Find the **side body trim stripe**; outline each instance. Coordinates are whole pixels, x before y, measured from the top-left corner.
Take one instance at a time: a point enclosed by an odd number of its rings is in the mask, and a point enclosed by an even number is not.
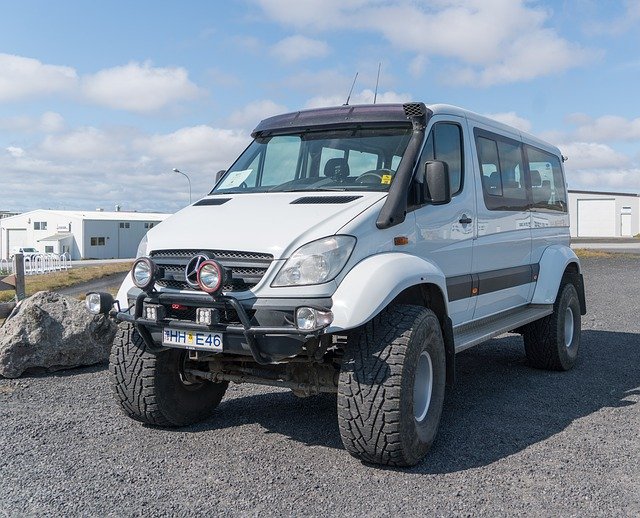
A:
[[[537,281],[539,270],[539,264],[526,265],[483,272],[450,277],[446,278],[449,302],[460,300],[471,297],[494,292],[526,284]]]

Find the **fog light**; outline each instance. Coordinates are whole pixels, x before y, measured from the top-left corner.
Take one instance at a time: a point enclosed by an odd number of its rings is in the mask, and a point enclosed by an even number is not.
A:
[[[131,273],[133,283],[139,288],[145,290],[153,286],[154,284],[157,268],[154,262],[147,257],[141,257],[134,262]]]
[[[333,320],[333,313],[328,310],[320,310],[308,307],[301,307],[296,310],[296,324],[298,329],[308,331],[317,330],[328,326]]]
[[[196,323],[209,326],[211,325],[215,325],[219,323],[219,312],[217,309],[207,308],[198,308],[196,311]]]
[[[85,299],[85,304],[88,311],[93,314],[98,314],[102,313],[105,314],[109,312],[113,306],[114,302],[113,296],[108,293],[96,292],[88,293]]]
[[[197,273],[197,281],[200,288],[207,293],[214,294],[222,288],[224,273],[220,264],[212,260],[207,260],[202,262]]]
[[[158,305],[146,304],[144,307],[144,318],[148,320],[154,321],[158,321],[164,319],[165,315],[165,309],[162,305]]]

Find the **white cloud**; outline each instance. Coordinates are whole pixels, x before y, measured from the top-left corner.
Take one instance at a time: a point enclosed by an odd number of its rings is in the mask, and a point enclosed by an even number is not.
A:
[[[630,165],[630,161],[629,157],[616,151],[610,147],[604,144],[591,142],[570,142],[560,146],[563,154],[569,159],[566,163],[566,167],[573,170],[596,169],[608,169],[626,167]]]
[[[143,135],[126,128],[104,129],[92,127],[79,128],[66,133],[46,136],[41,142],[25,146],[8,146],[0,154],[3,195],[8,209],[26,210],[39,207],[88,209],[98,207],[109,207],[118,203],[127,209],[173,211],[183,207],[188,198],[186,182],[170,170],[174,167],[182,168],[191,178],[194,199],[207,193],[213,185],[213,175],[217,170],[227,168],[251,140],[245,132],[206,126],[184,127],[169,134]]]
[[[283,39],[271,47],[271,54],[282,60],[289,63],[312,58],[317,58],[327,56],[330,50],[328,44],[323,41],[299,35],[295,35]]]
[[[23,156],[24,156],[25,152],[22,148],[14,146],[10,146],[6,148],[6,151],[14,158],[19,158]]]
[[[577,114],[571,118],[571,122],[577,123],[578,127],[575,132],[575,137],[580,140],[613,141],[636,141],[640,140],[640,117],[630,120],[623,117],[612,115],[606,115],[593,119],[581,114]]]
[[[250,141],[250,137],[244,132],[235,130],[214,128],[206,125],[182,128],[172,133],[144,137],[136,140],[135,148],[146,156],[150,156],[161,160],[168,166],[182,168],[185,164],[189,167],[203,171],[212,172],[228,167],[231,163]]]
[[[412,73],[419,73],[427,58],[437,56],[452,60],[451,70],[445,71],[444,79],[456,83],[481,86],[522,81],[557,73],[599,57],[599,53],[587,50],[562,38],[554,29],[545,26],[550,13],[526,0],[439,0],[427,3],[406,2],[401,0],[309,0],[303,3],[296,0],[254,0],[260,5],[267,16],[285,25],[317,31],[327,31],[347,27],[351,30],[373,31],[381,35],[396,48],[416,54],[419,58],[409,63]]]
[[[0,102],[7,102],[47,95],[58,93],[70,93],[76,88],[78,79],[76,71],[72,67],[45,64],[36,59],[8,54],[0,53]]]
[[[346,100],[346,95],[336,94],[338,95],[321,96],[317,96],[310,99],[306,102],[305,107],[311,108],[343,105]],[[378,92],[376,101],[378,104],[391,103],[403,103],[412,100],[412,95],[407,93],[397,93],[390,90],[385,92]],[[373,103],[374,97],[374,91],[369,89],[365,89],[359,92],[355,92],[351,97],[349,103],[350,105],[361,104],[366,104]]]
[[[12,133],[21,132],[36,132],[53,133],[61,131],[65,125],[64,119],[59,113],[53,112],[46,112],[37,118],[26,116],[13,116],[0,119],[0,131],[7,131]]]
[[[490,114],[486,114],[486,116],[493,119],[505,124],[509,125],[526,132],[530,131],[532,126],[530,121],[517,115],[515,112],[511,111],[511,112],[498,113]]]
[[[122,153],[124,149],[123,145],[116,136],[110,135],[103,131],[93,127],[85,127],[66,134],[58,135],[49,135],[45,138],[40,147],[40,152],[45,156],[49,158],[61,159],[82,160],[90,161],[103,158],[115,157]]]
[[[229,123],[234,127],[243,128],[251,130],[262,120],[271,116],[289,111],[287,107],[276,103],[270,100],[262,100],[249,103],[243,108],[232,113],[229,119]]]
[[[63,130],[65,126],[64,118],[60,114],[56,112],[49,111],[44,113],[43,113],[39,120],[38,129],[45,133],[55,133]]]
[[[95,74],[83,78],[82,87],[84,95],[93,102],[112,108],[144,113],[158,110],[172,103],[194,99],[201,93],[198,87],[189,80],[186,69],[179,67],[154,67],[148,62],[141,64],[133,62],[126,65],[101,70]]]

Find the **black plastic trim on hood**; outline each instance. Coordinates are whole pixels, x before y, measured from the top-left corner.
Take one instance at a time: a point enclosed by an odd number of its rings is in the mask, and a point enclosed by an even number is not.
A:
[[[289,204],[344,204],[349,203],[363,197],[361,196],[307,196],[296,199]]]
[[[233,198],[204,198],[193,204],[193,206],[210,206],[221,205],[231,200]]]

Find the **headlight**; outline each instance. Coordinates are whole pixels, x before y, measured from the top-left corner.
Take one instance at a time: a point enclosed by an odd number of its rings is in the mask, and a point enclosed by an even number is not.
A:
[[[272,284],[273,287],[320,284],[333,280],[341,271],[350,257],[356,243],[356,238],[352,236],[339,235],[324,238],[304,245],[294,252],[282,267]]]
[[[139,288],[144,290],[153,285],[155,278],[156,268],[155,263],[146,257],[141,257],[134,262],[131,274],[134,284]]]
[[[96,292],[91,292],[86,295],[85,304],[89,312],[93,314],[107,314],[111,309],[114,303],[114,299],[112,295],[108,293]]]
[[[207,260],[202,263],[197,274],[197,280],[198,284],[203,291],[213,294],[219,291],[222,286],[224,275],[222,268],[216,261],[211,260]]]

